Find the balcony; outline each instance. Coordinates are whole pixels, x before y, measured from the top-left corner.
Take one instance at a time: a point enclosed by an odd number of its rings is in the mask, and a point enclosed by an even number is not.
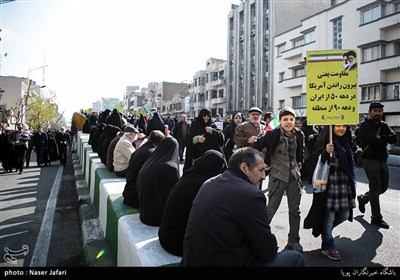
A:
[[[211,100],[211,104],[214,105],[218,104],[222,104],[226,103],[226,98],[222,98],[224,97],[220,98],[212,98]]]

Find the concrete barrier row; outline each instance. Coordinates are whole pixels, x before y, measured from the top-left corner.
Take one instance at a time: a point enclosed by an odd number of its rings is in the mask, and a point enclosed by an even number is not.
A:
[[[88,142],[89,134],[78,133],[73,158],[78,195],[78,199],[81,203],[80,210],[82,222],[82,232],[86,262],[88,266],[164,266],[177,265],[181,258],[168,253],[161,246],[158,239],[158,227],[151,227],[142,223],[139,218],[139,210],[124,205],[122,193],[127,179],[118,177],[113,172],[109,172],[105,165],[100,160],[98,154],[93,152]]]

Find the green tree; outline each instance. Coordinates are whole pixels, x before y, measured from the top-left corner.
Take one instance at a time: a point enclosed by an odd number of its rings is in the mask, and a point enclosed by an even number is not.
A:
[[[53,128],[59,116],[57,105],[53,101],[53,100],[49,98],[44,98],[39,96],[34,98],[32,98],[29,103],[27,112],[28,110],[27,124],[32,128],[37,128],[39,125],[47,128],[50,124]]]

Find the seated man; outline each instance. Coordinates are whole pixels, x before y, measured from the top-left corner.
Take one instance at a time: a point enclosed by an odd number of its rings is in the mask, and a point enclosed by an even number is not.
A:
[[[135,149],[132,143],[136,140],[138,131],[136,128],[130,125],[124,126],[124,135],[120,139],[116,145],[114,150],[113,159],[114,170],[117,176],[122,177],[126,177],[126,172],[129,165],[129,162],[131,155],[135,150]]]
[[[263,154],[253,148],[247,147],[237,150],[230,158],[227,171],[205,182],[194,199],[189,218],[183,244],[183,257],[180,265],[188,266],[303,266],[304,262],[302,254],[296,251],[284,251],[277,254],[277,241],[275,235],[271,233],[266,206],[266,198],[264,194],[258,187],[261,181],[265,179],[267,167],[264,161]]]

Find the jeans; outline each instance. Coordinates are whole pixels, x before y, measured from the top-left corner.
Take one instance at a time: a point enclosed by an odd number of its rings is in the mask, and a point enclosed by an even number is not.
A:
[[[349,211],[339,211],[341,212],[329,211],[327,210],[325,215],[324,218],[322,232],[322,244],[321,248],[324,250],[335,249],[334,240],[333,236],[332,235],[333,228],[340,224],[348,219],[349,215]]]
[[[278,253],[274,259],[270,261],[265,264],[265,267],[301,267],[305,266],[304,259],[303,255],[300,253],[296,251],[292,251],[288,250],[289,251],[283,251]]]

